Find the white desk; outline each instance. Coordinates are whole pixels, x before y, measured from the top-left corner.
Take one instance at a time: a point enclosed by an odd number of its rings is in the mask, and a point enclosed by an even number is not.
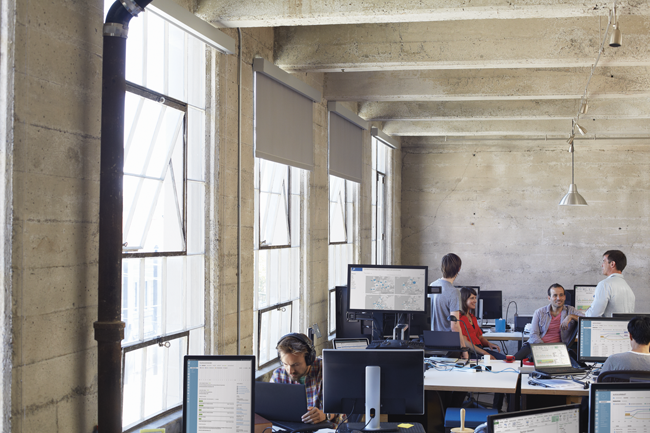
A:
[[[578,396],[589,396],[589,389],[584,389],[581,385],[577,383],[572,388],[549,388],[541,386],[528,384],[529,374],[522,374],[521,385],[521,395],[528,395],[534,394],[539,395],[555,395]]]
[[[430,369],[425,372],[424,379],[424,384],[425,390],[446,391],[483,392],[516,393],[517,389],[517,384],[519,379],[518,362],[508,363],[504,361],[493,360],[489,363],[492,367],[493,371],[501,371],[511,367],[516,371],[509,371],[501,373],[494,373],[485,371],[472,373],[458,369],[454,369],[450,371],[445,371]],[[483,366],[482,361],[479,365]]]
[[[482,335],[488,340],[491,341],[517,341],[515,340],[522,341],[522,332],[487,332]],[[527,337],[524,338],[527,339]]]

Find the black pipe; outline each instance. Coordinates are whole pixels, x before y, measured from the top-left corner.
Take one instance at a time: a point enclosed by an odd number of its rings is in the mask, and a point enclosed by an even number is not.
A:
[[[123,198],[124,130],[126,40],[129,21],[149,4],[151,0],[124,1],[133,11],[128,11],[119,1],[115,2],[108,12],[104,28],[103,53],[100,188],[98,278],[98,321],[94,323],[95,337],[98,343],[98,426],[101,433],[122,433],[121,342],[124,337],[124,324],[121,320],[122,226]]]

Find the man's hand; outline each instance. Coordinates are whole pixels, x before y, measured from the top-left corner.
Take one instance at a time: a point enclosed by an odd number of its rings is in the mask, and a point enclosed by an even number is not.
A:
[[[567,317],[562,321],[561,325],[561,329],[564,330],[568,329],[569,326],[573,319],[572,315],[567,315]]]
[[[302,422],[310,424],[316,424],[322,422],[324,422],[327,418],[326,414],[321,410],[315,407],[308,407],[308,412],[302,416]]]

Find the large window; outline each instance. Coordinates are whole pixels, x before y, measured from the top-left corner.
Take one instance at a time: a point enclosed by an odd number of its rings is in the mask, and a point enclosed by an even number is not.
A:
[[[203,354],[204,299],[205,191],[205,87],[206,45],[148,10],[130,22],[127,50],[127,90],[125,108],[125,138],[122,286],[122,319],[126,325],[123,343],[123,425],[125,429],[136,425],[153,416],[182,405],[182,358],[187,353]]]
[[[256,157],[255,180],[255,249],[254,253],[255,267],[255,306],[257,318],[255,325],[258,366],[263,367],[277,361],[275,346],[280,337],[286,333],[297,332],[300,315],[301,271],[301,246],[302,206],[301,191],[305,186],[307,171],[262,159]]]
[[[328,329],[330,336],[336,332],[336,300],[335,287],[345,285],[347,281],[347,272],[348,264],[356,262],[357,251],[355,247],[357,243],[359,222],[358,209],[359,198],[358,193],[359,187],[358,183],[343,179],[336,176],[329,175],[329,237],[328,260],[328,283],[329,289],[328,300],[329,312]]]
[[[390,148],[373,136],[371,145],[372,149],[372,179],[371,212],[372,216],[371,237],[371,264],[376,264],[380,265],[387,264],[388,259],[387,242],[388,237],[386,220],[387,218],[387,197],[388,169],[390,165]]]

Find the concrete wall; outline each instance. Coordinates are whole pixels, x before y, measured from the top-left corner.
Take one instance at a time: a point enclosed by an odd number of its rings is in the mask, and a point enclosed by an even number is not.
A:
[[[571,157],[565,141],[450,141],[443,143],[425,139],[410,138],[403,142],[402,190],[402,263],[430,265],[430,280],[438,279],[440,260],[445,253],[454,252],[464,261],[457,281],[458,285],[478,285],[483,290],[503,290],[504,312],[508,301],[517,300],[520,315],[530,313],[547,303],[546,290],[555,281],[570,289],[575,284],[595,284],[603,278],[600,268],[603,253],[609,249],[621,249],[628,257],[628,266],[623,274],[635,293],[638,311],[650,310],[650,252],[648,220],[650,213],[650,149],[646,140],[575,141],[575,182],[589,207],[561,207],[557,205],[567,191],[571,180]]]
[[[46,427],[54,431],[91,431],[96,421],[96,346],[92,324],[97,314],[97,269],[102,30],[103,3],[98,0],[83,2],[16,1],[15,46],[15,105],[13,154],[12,315],[12,350],[11,424],[14,432],[33,431]]]

